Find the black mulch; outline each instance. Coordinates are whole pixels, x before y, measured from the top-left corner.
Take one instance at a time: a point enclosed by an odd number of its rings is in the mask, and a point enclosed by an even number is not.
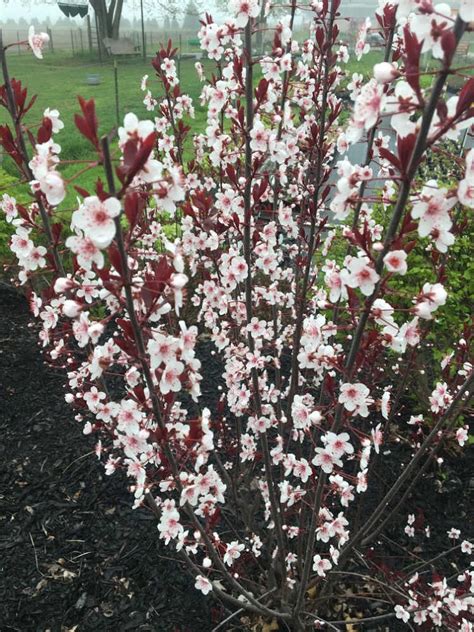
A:
[[[62,631],[150,630],[162,632],[209,632],[215,625],[212,607],[194,588],[192,580],[159,544],[155,519],[145,510],[133,511],[125,480],[118,473],[108,478],[92,450],[92,440],[84,435],[64,400],[63,377],[43,363],[35,331],[28,327],[30,319],[26,302],[15,293],[0,287],[0,631]]]

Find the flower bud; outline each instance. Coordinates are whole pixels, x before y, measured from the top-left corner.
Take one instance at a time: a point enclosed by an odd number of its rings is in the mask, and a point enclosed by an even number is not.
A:
[[[60,277],[55,281],[54,286],[54,291],[59,294],[64,292],[70,289],[74,286],[74,282],[70,279],[66,277]]]
[[[81,311],[82,307],[79,303],[73,300],[66,300],[63,306],[63,315],[70,318],[76,318]]]
[[[184,274],[182,273],[175,273],[171,275],[170,283],[171,287],[175,290],[180,290],[185,286],[188,281],[188,277]]]
[[[395,79],[400,74],[398,70],[395,65],[388,62],[380,62],[382,63],[375,64],[373,69],[374,77],[378,83],[383,84],[389,83]]]

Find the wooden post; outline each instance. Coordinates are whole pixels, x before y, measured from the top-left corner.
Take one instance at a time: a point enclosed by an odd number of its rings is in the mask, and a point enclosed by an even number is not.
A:
[[[21,47],[19,43],[18,44],[17,46],[18,50],[18,53],[20,56],[21,52]],[[20,42],[20,35],[18,30],[17,33],[17,42]]]
[[[114,74],[115,96],[115,103],[116,117],[117,127],[121,126],[120,125],[120,117],[119,98],[118,75],[118,70],[117,61],[118,60],[114,59]]]
[[[181,82],[181,56],[182,40],[182,36],[180,32],[179,34],[179,38],[178,57],[178,61],[177,72],[178,78]]]
[[[97,13],[95,13],[95,23],[97,39],[98,50],[99,58],[100,63],[102,64],[102,44],[99,29],[97,15]]]
[[[81,49],[81,53],[84,54],[83,36],[82,30],[80,27],[79,31],[80,41]]]
[[[87,14],[87,30],[88,38],[89,52],[92,53],[93,49],[92,36],[92,32],[90,18],[89,14]]]
[[[74,40],[74,34],[72,30],[70,31],[71,41],[72,53],[73,57],[75,55]]]
[[[50,27],[47,27],[47,33],[49,36],[49,49],[51,53],[54,53],[53,37],[52,32]]]
[[[143,0],[140,0],[141,21],[142,41],[142,53],[143,59],[145,62],[146,58],[146,41],[144,23],[143,2]]]

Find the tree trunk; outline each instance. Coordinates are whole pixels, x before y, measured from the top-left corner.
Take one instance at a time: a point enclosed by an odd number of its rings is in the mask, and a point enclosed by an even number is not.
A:
[[[120,23],[123,7],[123,0],[112,0],[107,7],[107,0],[90,0],[90,3],[96,13],[99,29],[98,37],[103,40],[106,37],[114,39],[118,39],[119,35]]]
[[[123,0],[117,0],[117,5],[116,3],[115,11],[112,22],[112,36],[114,39],[118,39],[119,35],[120,21],[122,13],[123,5]]]

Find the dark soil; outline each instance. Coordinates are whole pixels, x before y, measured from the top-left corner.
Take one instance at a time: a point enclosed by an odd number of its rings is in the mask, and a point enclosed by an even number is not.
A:
[[[64,399],[63,376],[50,369],[42,360],[35,331],[28,327],[30,318],[26,302],[14,292],[0,286],[0,631],[40,632],[150,630],[162,632],[209,632],[223,613],[214,613],[208,601],[194,589],[193,582],[176,560],[171,559],[160,546],[154,517],[145,510],[132,510],[126,481],[118,473],[106,478],[102,466],[92,452],[92,441],[85,437]]]

